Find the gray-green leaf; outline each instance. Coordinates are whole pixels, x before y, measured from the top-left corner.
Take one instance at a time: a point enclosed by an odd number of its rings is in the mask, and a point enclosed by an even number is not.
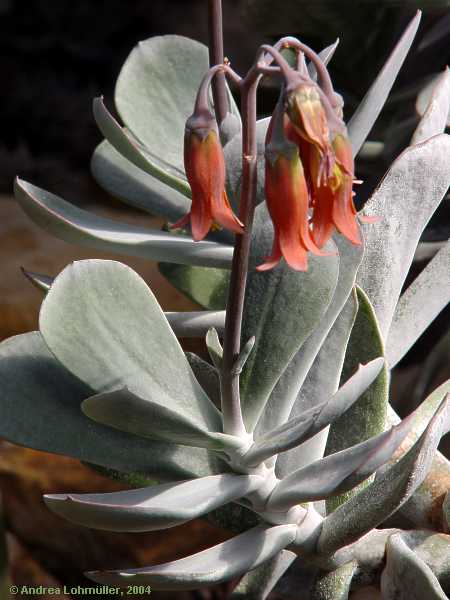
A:
[[[216,431],[211,431],[198,425],[179,410],[174,410],[170,403],[166,405],[137,396],[125,388],[92,396],[83,401],[82,410],[87,416],[95,421],[138,436],[146,438],[163,440],[189,446],[203,447],[213,450],[224,450],[228,447],[236,447],[240,442],[233,437]]]
[[[95,529],[119,532],[139,532],[154,531],[174,527],[200,516],[246,494],[255,490],[262,481],[261,477],[245,475],[222,474],[176,483],[156,485],[140,489],[100,494],[52,494],[43,496],[47,506],[58,515],[74,523]]]
[[[53,353],[68,369],[98,393],[109,392],[125,387],[144,400],[157,403],[179,413],[201,429],[221,431],[221,416],[196,380],[180,346],[153,294],[142,279],[129,267],[114,261],[87,260],[72,263],[56,278],[42,305],[40,316],[40,328],[46,342]]]
[[[153,590],[187,590],[196,589],[231,579],[257,567],[274,556],[281,550],[290,544],[295,538],[297,526],[292,524],[271,527],[266,525],[260,525],[225,542],[191,556],[167,563],[150,567],[117,571],[93,572],[85,574],[91,579],[101,584],[116,585],[123,587],[130,585],[150,585]]]
[[[377,216],[382,218],[378,222],[365,225],[364,232],[366,247],[364,258],[358,273],[357,281],[367,294],[374,307],[380,326],[382,337],[386,339],[398,299],[405,279],[414,256],[418,241],[428,221],[438,206],[448,189],[450,182],[450,136],[441,134],[427,141],[407,149],[397,158],[373,195],[366,204],[362,212],[366,216]]]
[[[185,123],[193,110],[195,98],[199,85],[209,66],[207,47],[198,42],[178,35],[154,36],[139,43],[132,51],[122,67],[115,89],[115,101],[118,112],[125,125],[146,149],[147,158],[152,161],[155,169],[164,177],[168,175],[182,181],[185,177],[183,161],[183,144]],[[232,113],[239,115],[230,94]]]
[[[242,335],[243,343],[253,336],[256,336],[256,343],[243,371],[240,382],[243,413],[245,422],[249,432],[253,430],[275,385],[289,363],[321,321],[333,297],[338,277],[340,258],[336,255],[323,257],[310,255],[307,272],[298,272],[291,269],[283,262],[271,271],[261,273],[254,270],[269,252],[273,234],[268,227],[258,226],[255,235],[252,248],[244,309]],[[328,252],[336,249],[332,241],[327,248]]]
[[[408,53],[413,41],[418,28],[421,16],[419,11],[410,23],[381,70],[356,110],[348,125],[348,130],[354,155],[356,155],[370,132],[387,98],[399,71]]]
[[[8,441],[31,448],[68,456],[125,473],[138,472],[147,478],[156,478],[162,480],[174,480],[217,473],[224,468],[217,459],[202,449],[193,448],[186,452],[186,448],[171,444],[143,439],[96,423],[85,416],[80,407],[82,400],[94,392],[74,376],[57,361],[37,331],[8,339],[0,345],[0,376],[2,383],[0,394],[0,436]]]
[[[167,278],[174,286],[189,298],[203,307],[212,310],[221,310],[225,309],[227,300],[230,275],[230,271],[226,269],[193,266],[164,262],[159,262],[159,269],[163,276]]]
[[[444,400],[421,437],[411,449],[393,466],[357,495],[352,497],[324,520],[322,530],[318,544],[319,553],[329,556],[339,549],[353,542],[385,520],[403,504],[407,501],[424,479],[430,467],[443,431],[447,425],[449,417],[450,401]]]
[[[170,187],[133,164],[114,149],[108,141],[104,140],[97,147],[91,159],[91,170],[94,178],[106,191],[130,205],[155,215],[161,216],[173,222],[180,218],[189,211],[190,201],[185,195]]]
[[[408,543],[408,534],[397,533],[389,537],[386,547],[386,566],[381,577],[381,589],[383,596],[386,600],[439,600],[447,600],[448,597],[442,588],[437,577],[429,566],[415,552],[414,543],[411,548]],[[447,561],[447,566],[450,559],[450,543],[442,541],[441,548],[435,548]],[[431,543],[429,550],[433,551],[433,543]],[[438,539],[434,540],[439,544]]]
[[[354,299],[349,297],[354,286],[357,270],[363,255],[363,247],[350,244],[343,236],[336,234],[333,238],[339,250],[339,275],[331,303],[311,334],[284,371],[271,395],[258,424],[257,431],[263,433],[303,412],[305,407],[309,408],[315,403],[321,403],[338,389],[343,357],[354,318]],[[276,466],[282,470],[289,467],[282,464],[288,459],[280,456],[280,464]]]
[[[450,72],[447,66],[445,71],[439,76],[434,84],[431,95],[428,100],[427,105],[420,121],[412,137],[411,144],[416,144],[426,140],[433,136],[444,132],[448,121],[448,117],[450,110]]]
[[[390,430],[357,445],[314,462],[298,470],[281,480],[274,489],[268,501],[268,510],[286,510],[298,503],[326,498],[348,490],[359,484],[374,472],[383,464],[388,461],[406,436],[413,423],[411,419],[406,420]]]
[[[402,295],[396,307],[386,344],[386,357],[389,365],[392,369],[450,301],[450,240],[436,255]]]
[[[190,196],[190,189],[189,185],[185,180],[185,176],[183,172],[176,173],[175,170],[166,165],[161,164],[162,160],[158,155],[154,156],[150,155],[142,144],[128,131],[119,124],[109,112],[106,108],[101,97],[93,100],[93,112],[95,120],[101,132],[109,143],[124,157],[137,167],[187,196]]]
[[[16,179],[15,186],[15,195],[24,210],[30,218],[44,229],[59,238],[72,243],[85,245],[97,249],[155,260],[163,260],[208,266],[229,268],[233,251],[232,246],[207,241],[195,242],[189,237],[172,235],[168,233],[122,223],[114,220],[99,216],[74,206],[53,194],[24,181]]]
[[[280,579],[290,566],[297,558],[296,554],[288,550],[282,550],[270,560],[264,563],[255,569],[246,574],[241,580],[230,596],[230,600],[265,600]]]
[[[368,439],[384,431],[388,401],[388,372],[385,364],[383,369],[373,383],[352,407],[331,425],[326,448],[326,454],[331,454]],[[346,380],[354,371],[360,363],[364,363],[384,355],[384,347],[375,313],[368,298],[361,289],[357,287],[358,303],[358,311],[348,344],[342,375],[342,380]],[[330,511],[346,500],[347,496],[331,498],[327,503],[327,510]],[[357,493],[354,489],[351,494]]]
[[[384,360],[380,358],[372,361],[366,365],[361,365],[357,372],[328,400],[307,410],[301,415],[288,421],[283,425],[269,432],[255,442],[242,459],[246,464],[255,466],[269,457],[299,445],[310,438],[333,422],[353,404],[371,384],[378,375],[384,364]]]

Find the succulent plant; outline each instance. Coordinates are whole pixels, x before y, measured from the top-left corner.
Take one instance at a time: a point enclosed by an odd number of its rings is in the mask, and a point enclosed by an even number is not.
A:
[[[220,3],[211,1],[213,66],[208,69],[207,49],[194,41],[175,36],[156,37],[141,43],[127,59],[116,86],[116,104],[125,128],[110,115],[101,99],[94,100],[94,116],[106,139],[96,150],[92,164],[94,176],[108,190],[133,205],[192,229],[192,237],[185,231],[151,231],[94,215],[28,183],[16,180],[16,198],[35,222],[67,241],[161,261],[161,272],[206,309],[197,313],[164,313],[144,281],[126,265],[113,261],[90,260],[73,263],[55,278],[28,272],[33,282],[46,292],[40,315],[40,331],[11,338],[0,345],[1,401],[0,435],[14,443],[72,456],[134,485],[136,489],[110,494],[48,494],[44,500],[54,512],[78,524],[115,531],[147,531],[168,528],[205,514],[234,531],[234,538],[195,555],[161,565],[88,574],[94,581],[116,585],[148,585],[153,589],[192,589],[243,576],[231,597],[265,598],[290,567],[316,569],[311,598],[347,598],[352,582],[380,579],[384,598],[444,598],[449,589],[450,536],[434,532],[376,528],[403,506],[413,525],[428,528],[437,488],[442,503],[450,465],[436,450],[450,423],[450,380],[439,387],[401,422],[389,406],[389,372],[450,299],[448,280],[449,244],[442,248],[408,289],[401,294],[421,233],[450,186],[449,137],[444,133],[450,99],[449,73],[442,74],[410,145],[395,161],[358,217],[352,201],[353,161],[379,113],[415,35],[421,15],[415,16],[348,125],[343,124],[340,97],[334,92],[326,67],[337,45],[318,54],[291,37],[261,48],[248,74],[242,80],[220,54]],[[261,75],[283,80],[273,119],[256,120],[256,88]],[[205,336],[211,362],[183,352],[176,335]],[[241,91],[242,120],[223,79],[230,75]],[[448,514],[448,498],[439,513],[442,522]],[[294,597],[297,590],[287,588],[285,596]],[[441,488],[436,473],[443,473]]]

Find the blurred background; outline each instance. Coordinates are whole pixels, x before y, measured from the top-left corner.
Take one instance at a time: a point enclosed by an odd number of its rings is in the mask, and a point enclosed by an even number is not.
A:
[[[108,107],[112,109],[114,84],[122,64],[136,42],[154,35],[173,33],[207,41],[207,0],[76,0],[0,0],[0,192],[0,339],[36,328],[41,295],[20,273],[20,267],[54,275],[74,259],[93,257],[125,259],[64,243],[39,230],[19,209],[11,195],[15,174],[93,211],[135,223],[149,223],[148,215],[133,210],[102,192],[88,172],[91,153],[102,138],[91,115],[91,98],[104,94]],[[250,67],[256,47],[286,34],[295,34],[318,51],[339,37],[341,41],[330,67],[335,86],[344,97],[349,118],[417,8],[425,9],[418,37],[400,75],[389,102],[369,138],[377,144],[365,149],[357,165],[357,175],[365,181],[358,191],[358,202],[362,204],[392,161],[406,145],[419,119],[414,108],[417,95],[450,60],[450,3],[446,1],[318,1],[286,0],[281,4],[272,0],[223,0],[225,52],[238,72]],[[115,490],[120,488],[72,460],[18,448],[4,442],[0,449],[0,486],[2,491],[4,522],[7,529],[10,573],[15,582],[32,585],[89,584],[80,574],[86,569],[137,566],[179,557],[226,539],[227,534],[201,521],[157,534],[132,536],[93,532],[70,525],[47,512],[40,498],[44,492]],[[449,376],[450,340],[448,310],[443,312],[399,366],[393,381],[393,399],[400,413],[406,414],[432,389]],[[149,281],[165,310],[187,310],[196,308],[159,275],[156,265],[137,259],[125,260]],[[426,230],[423,241],[445,241],[450,235],[450,207],[448,197]],[[156,598],[226,598],[227,586],[215,590],[189,594],[151,594]],[[278,91],[266,82],[262,89],[259,108],[262,117],[270,113]],[[417,257],[410,279],[417,275],[430,257]],[[196,347],[192,340],[185,340],[189,350]],[[150,219],[156,226],[163,221]]]

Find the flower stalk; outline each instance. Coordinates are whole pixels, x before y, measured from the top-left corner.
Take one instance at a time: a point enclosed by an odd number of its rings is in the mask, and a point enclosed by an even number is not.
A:
[[[210,67],[217,65],[222,65],[224,61],[223,38],[222,9],[222,4],[221,0],[208,0],[209,34],[209,53]],[[219,125],[219,127],[229,111],[229,104],[226,87],[225,74],[220,70],[212,82],[212,88],[216,118]]]
[[[245,78],[240,81],[242,129],[242,183],[240,203],[239,218],[244,225],[244,232],[236,238],[232,264],[226,313],[222,375],[222,409],[224,421],[224,428],[226,433],[244,436],[246,432],[242,417],[239,387],[239,375],[233,367],[240,353],[242,319],[250,250],[253,220],[256,201],[256,192],[257,180],[256,95],[260,75],[256,69],[251,69]]]

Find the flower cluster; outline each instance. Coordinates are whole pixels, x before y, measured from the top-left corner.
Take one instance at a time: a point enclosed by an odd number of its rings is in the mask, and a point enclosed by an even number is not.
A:
[[[266,164],[265,191],[268,208],[275,230],[272,254],[258,270],[270,269],[278,263],[282,256],[291,267],[298,270],[307,270],[307,251],[318,254],[336,229],[355,244],[362,244],[353,199],[354,164],[351,145],[348,138],[345,125],[341,118],[342,108],[339,96],[332,90],[329,78],[324,89],[311,79],[305,66],[296,72],[281,61],[283,57],[277,56],[283,67],[286,83],[270,123],[266,140]]]
[[[268,210],[274,227],[274,238],[271,255],[257,268],[261,271],[272,269],[283,257],[292,269],[303,271],[307,269],[307,253],[328,254],[321,250],[336,229],[354,244],[362,244],[353,200],[354,164],[351,145],[342,116],[342,99],[334,92],[326,67],[311,50],[301,45],[302,49],[298,49],[298,69],[291,68],[275,48],[264,46],[279,66],[274,68],[283,74],[284,80],[281,94],[267,131],[265,154],[265,193]],[[225,162],[215,120],[207,107],[205,82],[210,82],[212,73],[202,82],[193,115],[187,120],[185,140],[185,170],[192,192],[192,207],[190,213],[174,225],[180,227],[190,222],[194,240],[202,240],[216,224],[239,234],[243,232],[243,223],[233,214],[225,190]],[[319,67],[319,83],[315,82],[309,75],[304,58],[304,48]]]

